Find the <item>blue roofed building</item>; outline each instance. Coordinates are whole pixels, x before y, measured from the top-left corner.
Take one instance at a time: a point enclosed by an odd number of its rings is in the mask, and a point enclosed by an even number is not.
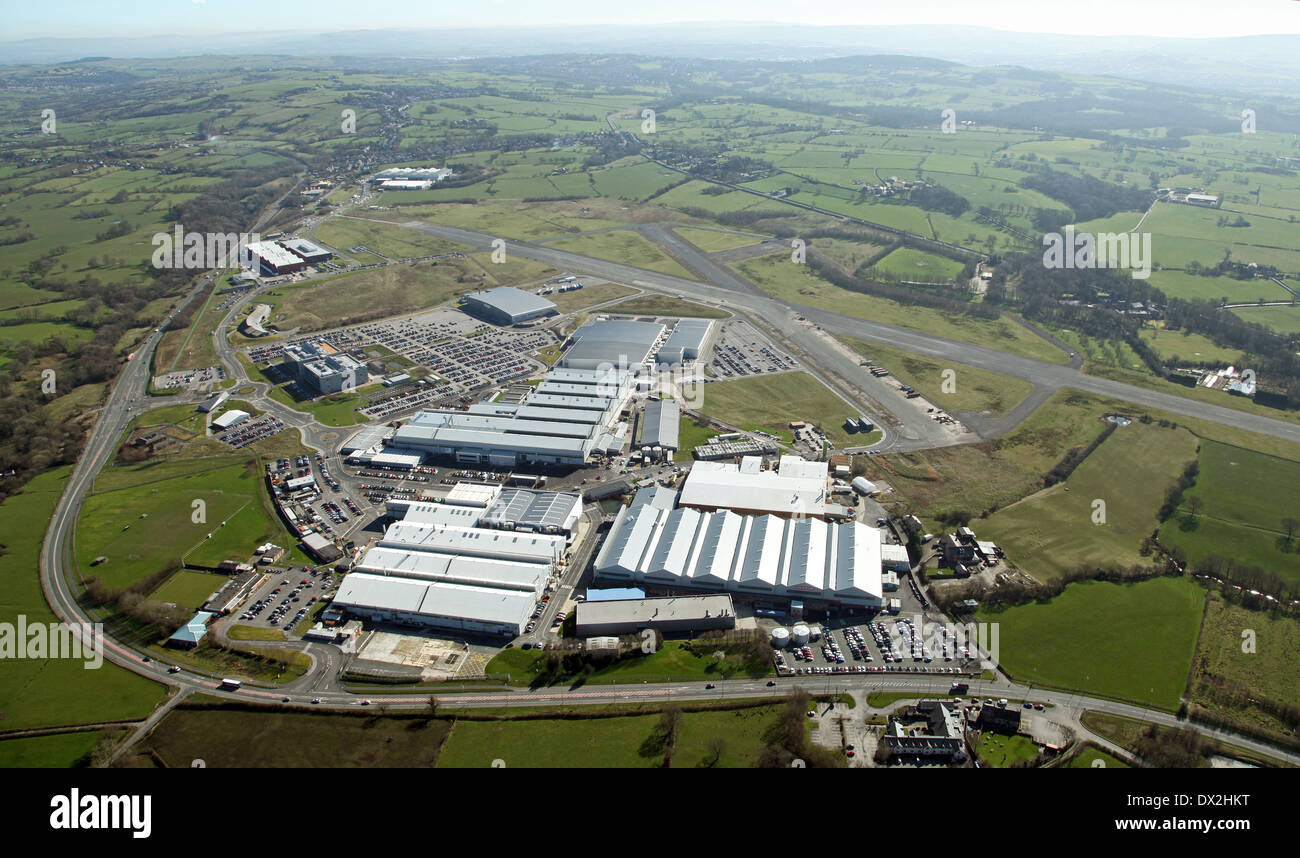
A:
[[[166,642],[167,646],[179,648],[195,648],[206,635],[210,621],[217,616],[214,612],[198,611],[193,618],[175,632]]]

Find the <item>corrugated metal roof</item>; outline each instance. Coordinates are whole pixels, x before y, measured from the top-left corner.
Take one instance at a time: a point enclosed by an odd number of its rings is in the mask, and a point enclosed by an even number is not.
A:
[[[643,417],[640,443],[643,445],[668,447],[675,450],[679,447],[680,406],[674,399],[648,402]]]
[[[512,316],[517,316],[557,309],[554,303],[538,295],[515,288],[503,286],[467,295],[467,300],[473,300]]]
[[[703,513],[690,508],[666,509],[642,499],[643,489],[630,507],[621,509],[595,565],[598,573],[609,572],[649,583],[763,591],[793,598],[837,598],[865,602],[881,600],[881,531],[856,522],[835,524],[812,518],[787,520],[775,515],[743,516],[730,511]]]
[[[582,503],[581,496],[576,494],[537,491],[524,489],[505,489],[483,518],[483,523],[489,525],[501,525],[538,529],[571,527],[581,513]]]

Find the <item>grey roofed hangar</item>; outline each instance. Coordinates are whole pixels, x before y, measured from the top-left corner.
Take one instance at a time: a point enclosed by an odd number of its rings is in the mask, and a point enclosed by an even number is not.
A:
[[[499,287],[465,296],[463,306],[468,312],[498,324],[515,324],[557,313],[558,309],[554,303],[537,295],[512,287]]]

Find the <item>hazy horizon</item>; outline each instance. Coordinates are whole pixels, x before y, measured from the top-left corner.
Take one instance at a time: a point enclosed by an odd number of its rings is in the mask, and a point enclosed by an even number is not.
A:
[[[519,0],[493,0],[472,9],[459,4],[390,0],[360,7],[346,0],[285,0],[275,5],[274,20],[286,38],[342,31],[378,32],[432,29],[557,29],[582,26],[647,27],[699,25],[800,25],[820,27],[926,26],[942,20],[944,26],[979,26],[1017,33],[1068,36],[1158,37],[1186,39],[1300,34],[1300,3],[1295,0],[1240,0],[1229,8],[1211,0],[1094,0],[1082,14],[1077,7],[1052,7],[1026,0],[925,0],[902,7],[875,2],[846,3],[811,0],[800,4],[794,16],[790,5],[772,0],[721,0],[706,7],[680,0],[662,0],[651,15],[611,13],[609,4],[590,0],[557,0],[544,6]],[[149,38],[167,35],[225,37],[252,32],[248,24],[267,20],[266,5],[254,0],[130,0],[108,4],[71,0],[50,1],[6,10],[6,44],[36,39]]]

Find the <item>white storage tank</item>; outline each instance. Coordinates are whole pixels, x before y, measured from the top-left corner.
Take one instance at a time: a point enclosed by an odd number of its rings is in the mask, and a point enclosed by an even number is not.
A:
[[[852,482],[852,488],[860,494],[865,496],[873,493],[877,491],[877,486],[865,477],[860,476],[854,478]]]
[[[797,645],[803,645],[809,642],[810,638],[810,628],[806,625],[801,623],[795,625],[791,630],[791,640]]]
[[[790,643],[790,631],[783,627],[779,627],[773,630],[771,637],[772,646],[779,649],[784,648]]]

